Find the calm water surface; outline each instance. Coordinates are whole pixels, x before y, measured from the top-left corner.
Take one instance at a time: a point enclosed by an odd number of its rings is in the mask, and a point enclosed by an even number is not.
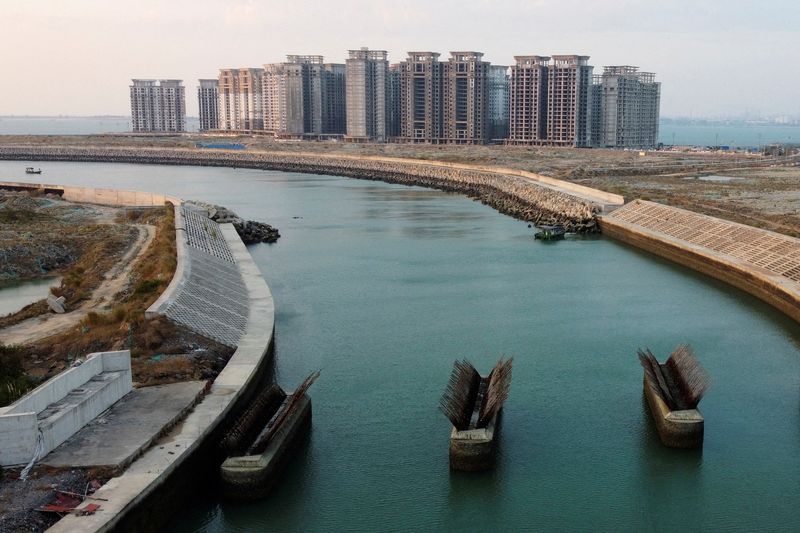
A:
[[[222,503],[209,488],[198,490],[190,507],[176,512],[173,531],[505,530],[548,529],[597,530],[797,530],[800,526],[800,336],[797,325],[748,295],[607,239],[569,239],[555,243],[536,242],[526,225],[455,194],[343,178],[250,170],[37,162],[45,171],[42,181],[163,191],[227,205],[243,215],[279,226],[282,236],[276,245],[257,245],[249,248],[275,296],[277,377],[289,389],[313,369],[323,369],[315,388],[313,434],[270,499],[254,504]],[[501,353],[515,357],[514,380],[504,416],[498,464],[492,473],[469,475],[449,473],[447,455],[449,424],[436,407],[455,358],[468,357],[485,373]],[[662,358],[680,342],[691,342],[714,382],[701,407],[707,422],[703,451],[663,449],[642,400],[642,374],[634,352],[647,345]],[[0,179],[24,179],[25,162],[0,162]]]
[[[47,297],[51,288],[60,284],[60,278],[51,278],[47,279],[40,279],[16,283],[0,284],[0,316],[8,315],[17,311],[30,304]]]

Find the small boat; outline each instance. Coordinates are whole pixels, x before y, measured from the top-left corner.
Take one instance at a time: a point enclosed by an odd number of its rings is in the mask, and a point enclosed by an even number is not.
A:
[[[42,174],[42,170],[40,168],[38,169],[34,169],[34,167],[26,167],[26,171],[25,169],[26,174]]]
[[[494,465],[495,437],[499,430],[499,421],[504,402],[507,398],[510,385],[513,359],[505,360],[501,358],[488,376],[480,376],[476,369],[466,360],[454,362],[454,367],[447,387],[440,403],[440,409],[450,420],[453,425],[450,436],[449,459],[451,470],[464,471],[480,471],[489,469]]]
[[[280,474],[303,435],[307,434],[311,424],[311,401],[306,392],[319,375],[318,371],[308,376],[292,393],[287,395],[278,385],[272,385],[256,397],[249,407],[240,417],[222,442],[222,447],[228,451],[229,455],[220,468],[220,474],[224,496],[231,499],[250,500],[266,497],[277,482]],[[259,418],[268,420],[265,425],[256,424]]]
[[[566,231],[563,225],[559,224],[555,225],[545,225],[539,226],[540,230],[534,234],[535,239],[544,240],[556,240],[563,239],[565,235]]]

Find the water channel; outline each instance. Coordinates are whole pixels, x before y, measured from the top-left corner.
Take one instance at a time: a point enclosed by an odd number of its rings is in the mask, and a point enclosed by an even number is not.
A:
[[[17,282],[5,283],[0,284],[0,317],[16,312],[30,304],[43,299],[48,296],[51,287],[57,287],[60,283],[60,278],[56,277]]]
[[[212,487],[197,491],[189,508],[178,510],[170,531],[506,530],[645,530],[799,529],[800,518],[800,330],[795,323],[745,293],[605,238],[573,238],[554,243],[535,242],[528,226],[460,196],[436,191],[334,177],[232,169],[34,162],[45,170],[40,181],[156,191],[227,205],[244,217],[266,221],[282,230],[279,243],[249,248],[275,296],[277,380],[290,389],[311,370],[322,368],[322,376],[312,389],[314,416],[312,438],[289,468],[279,489],[267,500],[249,505],[218,501]],[[501,354],[515,356],[514,381],[504,415],[498,462],[493,472],[475,475],[450,474],[447,461],[449,423],[436,407],[455,358],[467,357],[485,372]],[[707,420],[703,451],[663,449],[642,399],[642,373],[634,353],[646,345],[662,358],[680,342],[691,342],[714,383],[700,407]],[[0,162],[0,180],[24,180],[25,162]]]

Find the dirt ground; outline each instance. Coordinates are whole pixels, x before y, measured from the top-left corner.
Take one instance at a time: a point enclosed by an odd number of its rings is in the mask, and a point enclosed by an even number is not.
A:
[[[731,170],[718,173],[686,173],[657,176],[605,176],[576,180],[583,184],[623,195],[627,199],[642,198],[679,207],[793,236],[800,237],[800,167],[774,167],[761,169]]]

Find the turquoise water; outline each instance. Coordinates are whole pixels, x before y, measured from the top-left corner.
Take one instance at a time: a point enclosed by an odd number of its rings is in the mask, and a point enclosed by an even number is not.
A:
[[[605,238],[571,239],[555,243],[536,242],[526,225],[455,194],[341,178],[249,170],[123,165],[47,163],[48,181],[161,191],[228,205],[244,216],[275,224],[283,235],[276,245],[256,245],[249,248],[275,295],[277,379],[290,389],[312,370],[322,368],[322,375],[313,388],[314,431],[271,498],[251,505],[220,502],[208,488],[196,491],[191,507],[178,510],[169,531],[508,530],[798,530],[800,523],[800,337],[797,325],[748,295]],[[502,354],[515,357],[514,381],[505,411],[497,467],[485,475],[450,474],[447,457],[449,424],[436,407],[454,359],[467,356],[484,372]],[[662,357],[680,342],[691,342],[714,381],[700,408],[706,418],[706,440],[702,452],[663,449],[644,405],[636,349],[647,345]],[[19,162],[0,162],[0,179],[15,178]]]

